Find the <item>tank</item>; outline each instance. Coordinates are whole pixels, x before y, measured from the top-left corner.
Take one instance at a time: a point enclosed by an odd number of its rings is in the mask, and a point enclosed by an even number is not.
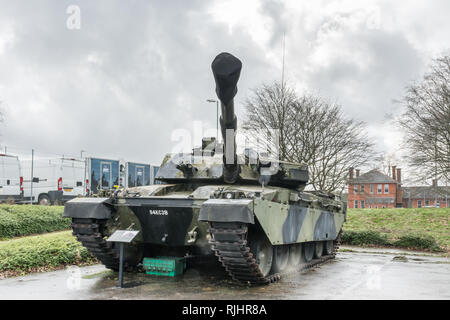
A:
[[[63,216],[72,218],[73,233],[81,243],[107,267],[114,270],[119,269],[119,252],[117,245],[106,241],[115,230],[138,230],[138,235],[131,244],[126,245],[124,261],[126,270],[139,270],[144,257],[184,257],[190,261],[204,257],[212,257],[221,263],[232,279],[245,284],[267,284],[278,280],[283,274],[303,269],[335,257],[343,224],[346,219],[346,204],[336,195],[320,191],[312,192],[304,191],[308,180],[308,169],[306,165],[291,163],[265,157],[247,148],[243,154],[236,153],[236,140],[237,120],[234,109],[234,100],[242,67],[241,60],[228,53],[220,53],[213,61],[211,66],[215,81],[217,96],[221,103],[220,125],[223,143],[219,143],[215,138],[203,138],[201,147],[195,148],[188,154],[166,154],[156,175],[161,184],[116,190],[108,196],[89,198],[77,198],[66,203]]]

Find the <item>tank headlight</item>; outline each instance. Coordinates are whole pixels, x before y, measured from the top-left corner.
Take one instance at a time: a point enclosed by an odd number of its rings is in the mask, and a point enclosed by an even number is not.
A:
[[[227,193],[226,196],[227,199],[232,199],[233,197],[233,193]]]

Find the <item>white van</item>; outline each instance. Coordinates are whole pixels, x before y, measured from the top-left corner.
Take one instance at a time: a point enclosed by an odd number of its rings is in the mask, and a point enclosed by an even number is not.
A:
[[[44,205],[49,205],[57,193],[62,194],[62,172],[60,168],[60,165],[56,159],[39,159],[33,161],[33,178],[31,175],[31,169],[32,161],[28,159],[21,161],[22,165],[24,196],[24,201],[27,203],[38,203]]]
[[[44,205],[52,204],[57,200],[60,202],[66,201],[81,195],[82,196],[86,195],[85,174],[85,161],[72,158],[53,158],[51,159],[40,159],[34,161],[33,166],[33,180],[31,177],[31,160],[26,160],[22,161],[24,180],[24,196],[25,202],[29,202],[38,203]]]
[[[23,194],[23,178],[21,174],[21,167],[20,162],[17,156],[8,155],[0,154],[0,201],[12,201],[17,202],[22,200]]]
[[[69,200],[78,196],[86,196],[86,186],[85,182],[87,178],[85,167],[86,161],[72,158],[61,158],[61,166],[62,188],[63,193],[62,200],[65,201]]]

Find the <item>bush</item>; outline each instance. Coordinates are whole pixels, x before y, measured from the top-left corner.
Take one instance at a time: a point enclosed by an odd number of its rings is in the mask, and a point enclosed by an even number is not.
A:
[[[399,239],[393,242],[393,245],[397,247],[412,248],[426,249],[434,251],[441,251],[436,241],[433,237],[429,236],[406,235],[402,236],[400,236]]]
[[[70,228],[70,219],[62,217],[64,207],[60,206],[12,205],[0,205],[0,239],[2,239],[33,234],[38,234],[63,230]]]
[[[44,235],[24,237],[7,241],[0,241],[0,273],[10,272],[14,274],[35,271],[41,269],[53,269],[61,266],[73,264],[86,264],[95,262],[95,260],[87,250],[78,242],[74,236],[72,236],[70,231],[54,233]]]
[[[390,245],[386,235],[376,231],[366,230],[361,231],[344,231],[342,235],[342,243],[352,245]]]

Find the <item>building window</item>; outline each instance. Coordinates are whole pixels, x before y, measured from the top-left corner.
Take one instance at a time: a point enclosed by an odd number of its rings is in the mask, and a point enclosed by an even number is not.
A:
[[[389,186],[390,185],[386,184],[384,186],[384,192],[385,194],[389,193]]]
[[[418,208],[421,208],[422,206],[422,201],[420,200],[418,200],[417,204]]]
[[[365,201],[363,200],[361,200],[361,208],[365,208]]]
[[[358,208],[358,200],[354,200],[354,208]]]
[[[361,185],[361,191],[359,192],[364,193],[365,189],[364,191],[365,187],[364,185]]]
[[[354,185],[354,193],[357,194],[358,192],[358,185]]]
[[[372,195],[374,191],[373,188],[373,184],[370,184],[370,192]]]
[[[440,200],[437,200],[436,203],[436,207],[439,208],[440,206]]]
[[[378,184],[377,189],[377,193],[380,194],[382,193],[382,185],[380,184]]]
[[[429,200],[425,200],[425,206],[429,206]]]

